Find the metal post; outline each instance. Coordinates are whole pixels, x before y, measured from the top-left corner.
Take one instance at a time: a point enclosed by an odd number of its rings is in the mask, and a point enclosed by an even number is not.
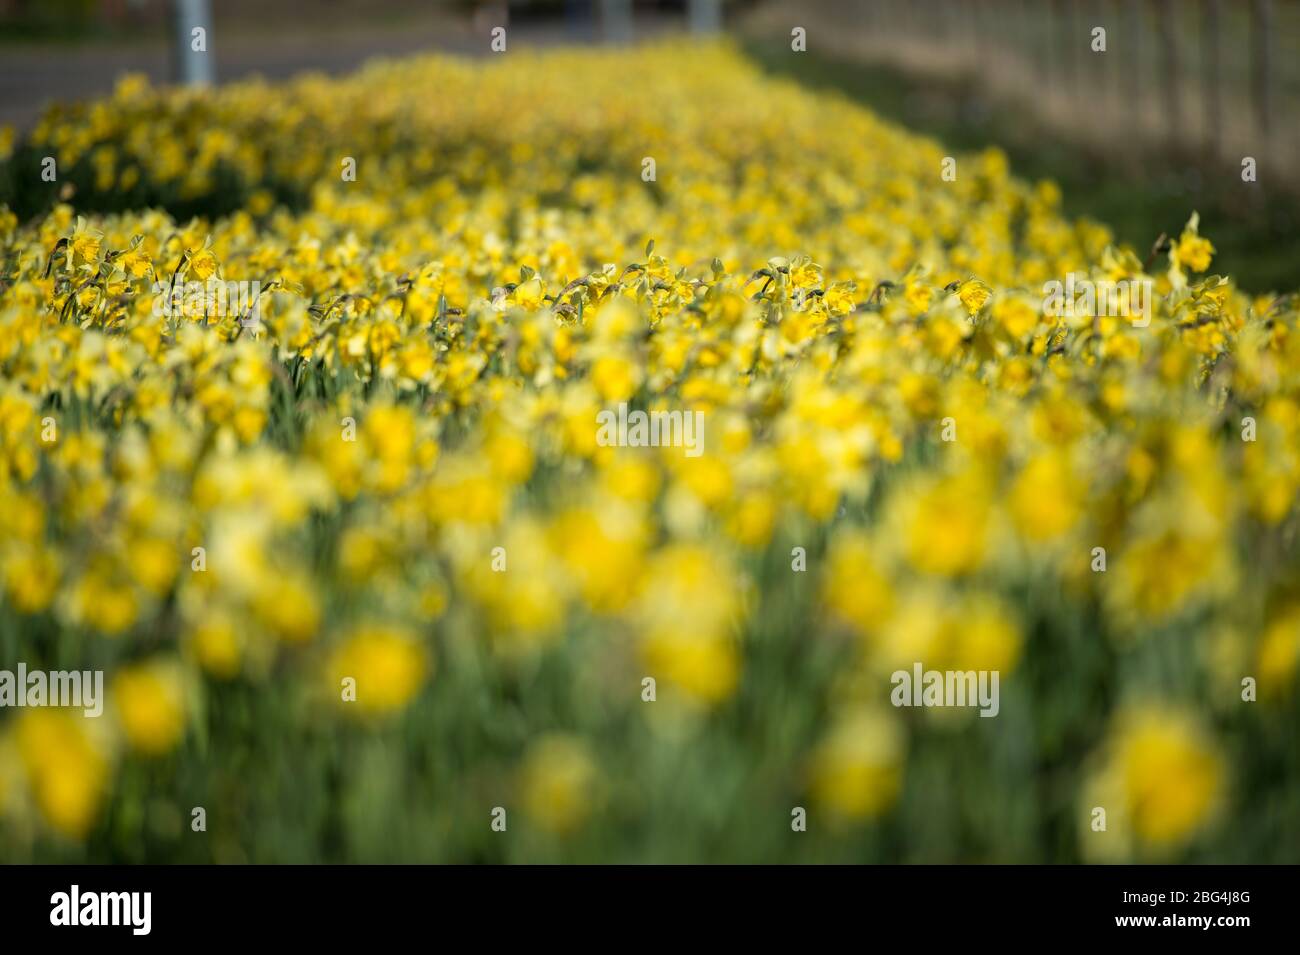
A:
[[[602,32],[606,42],[619,43],[630,43],[633,38],[632,0],[601,0],[601,10]]]
[[[689,0],[689,21],[691,32],[698,34],[711,34],[719,32],[722,26],[721,5],[721,0]]]
[[[213,47],[213,26],[210,0],[173,0],[174,30],[173,67],[176,81],[184,85],[198,87],[212,85],[215,81],[215,73]]]

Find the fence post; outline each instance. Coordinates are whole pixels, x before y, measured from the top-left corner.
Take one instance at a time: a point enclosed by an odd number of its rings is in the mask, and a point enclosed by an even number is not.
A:
[[[1020,28],[1017,41],[1020,62],[1019,67],[1028,77],[1037,70],[1038,60],[1037,51],[1035,47],[1035,34],[1032,20],[1033,8],[1032,2],[1027,3],[1021,0],[1020,8],[1009,11],[1013,19],[1020,19]]]
[[[1044,52],[1048,54],[1048,86],[1060,88],[1060,92],[1065,92],[1067,86],[1065,65],[1061,60],[1061,48],[1056,39],[1061,35],[1061,9],[1060,0],[1051,0],[1043,5],[1043,12],[1048,22],[1048,32],[1043,41]]]
[[[1124,59],[1129,66],[1126,75],[1125,91],[1129,104],[1130,116],[1140,127],[1145,115],[1144,88],[1142,79],[1144,16],[1145,11],[1141,0],[1115,0],[1124,13],[1125,34]]]
[[[1085,85],[1082,73],[1082,60],[1080,47],[1083,42],[1079,29],[1078,7],[1077,0],[1064,0],[1063,4],[1064,34],[1067,46],[1066,51],[1070,81],[1070,97],[1077,102]]]
[[[1181,69],[1177,30],[1171,0],[1157,0],[1158,31],[1163,53],[1162,60],[1167,126],[1171,140],[1180,138],[1182,134]]]
[[[1219,33],[1221,24],[1220,0],[1203,0],[1202,34],[1203,66],[1203,97],[1205,129],[1205,146],[1212,157],[1217,157],[1221,140],[1221,105],[1220,94],[1221,70],[1221,49]]]
[[[1267,138],[1272,128],[1271,91],[1271,49],[1272,9],[1271,0],[1254,0],[1252,7],[1252,90],[1258,127],[1261,133]]]

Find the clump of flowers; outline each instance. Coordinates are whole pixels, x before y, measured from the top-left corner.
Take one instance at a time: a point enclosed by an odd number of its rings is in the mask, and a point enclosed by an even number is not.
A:
[[[52,712],[0,713],[0,845],[27,846],[30,832],[93,840],[128,774],[159,766],[217,766],[211,750],[241,746],[252,711],[295,757],[319,751],[318,724],[352,742],[402,733],[410,749],[362,749],[368,766],[457,778],[487,807],[517,791],[527,819],[555,838],[681,806],[667,788],[724,779],[728,798],[785,793],[847,826],[897,826],[899,852],[922,844],[909,811],[950,758],[955,781],[997,812],[1051,773],[1055,826],[1085,813],[1100,790],[1123,833],[1109,857],[1181,852],[1251,808],[1231,800],[1297,783],[1294,761],[1226,792],[1233,749],[1215,737],[1228,722],[1250,730],[1255,711],[1237,712],[1241,677],[1259,679],[1259,711],[1296,705],[1296,499],[1300,486],[1300,297],[1248,295],[1209,269],[1215,252],[1194,214],[1170,247],[1167,268],[1115,244],[1104,226],[1064,219],[1055,187],[1016,180],[996,150],[971,159],[958,182],[940,181],[940,148],[845,102],[765,77],[732,49],[669,43],[613,52],[565,51],[478,64],[437,57],[371,65],[350,78],[236,83],[196,98],[130,80],[102,104],[54,107],[29,138],[75,178],[93,170],[95,185],[24,223],[0,205],[0,641],[34,664],[70,652],[109,670],[111,718],[100,728]],[[920,656],[930,665],[1003,671],[999,719],[926,721],[888,708],[888,670]],[[1152,283],[1152,319],[1044,311],[1034,289],[1070,273]],[[703,418],[702,452],[602,444],[596,416],[616,405]],[[257,317],[218,306],[161,314],[153,305],[179,282],[259,282]],[[1158,704],[1123,719],[1107,710],[1120,696],[1182,697],[1220,687],[1204,721]],[[999,852],[942,799],[972,858]],[[212,216],[177,220],[163,208],[217,199],[235,202]],[[130,212],[96,214],[93,198],[112,192],[139,198]],[[953,756],[962,732],[988,756],[977,769]],[[259,784],[257,774],[213,771],[230,791]],[[436,812],[487,815],[439,790]],[[303,768],[337,783],[342,772],[324,758]],[[657,157],[657,182],[641,178],[645,156]]]

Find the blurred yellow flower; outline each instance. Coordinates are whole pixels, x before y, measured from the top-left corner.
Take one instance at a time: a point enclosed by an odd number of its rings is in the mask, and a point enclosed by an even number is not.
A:
[[[1034,457],[1024,466],[1012,489],[1009,505],[1017,529],[1023,538],[1031,542],[1041,542],[1058,538],[1076,526],[1082,515],[1085,487],[1074,473],[1065,454],[1048,452]]]
[[[1178,262],[1196,272],[1202,272],[1209,268],[1215,250],[1211,242],[1190,231],[1185,231],[1180,238],[1176,247],[1175,254]]]
[[[955,576],[970,573],[982,565],[988,553],[992,504],[987,483],[974,469],[958,475],[921,482],[907,493],[899,505],[899,512],[906,524],[905,548],[908,560],[919,570],[936,575]]]
[[[838,715],[828,735],[818,744],[811,757],[809,769],[809,790],[814,801],[833,815],[853,820],[878,816],[892,806],[900,793],[905,747],[903,733],[894,714],[865,708],[855,708]]]
[[[201,618],[192,628],[190,637],[192,652],[205,671],[218,678],[229,679],[239,672],[242,657],[241,638],[237,628],[236,620],[228,611],[214,607],[206,607]]]
[[[1202,726],[1185,710],[1152,704],[1127,711],[1119,717],[1106,744],[1103,761],[1094,773],[1085,798],[1107,811],[1107,832],[1114,830],[1119,835],[1095,840],[1112,853],[1144,849],[1158,852],[1169,850],[1188,840],[1207,825],[1223,799],[1225,764]],[[1084,832],[1085,850],[1090,835]]]
[[[186,719],[185,688],[181,670],[176,660],[160,658],[122,668],[114,675],[111,684],[111,700],[115,706],[119,722],[131,747],[145,755],[156,756],[169,752],[178,744],[184,732]]]
[[[528,749],[519,772],[519,782],[524,810],[535,823],[545,830],[558,835],[569,835],[588,818],[599,800],[599,773],[586,744],[576,736],[553,734],[537,739]]]
[[[1291,606],[1274,616],[1265,629],[1258,647],[1258,679],[1261,694],[1267,698],[1276,698],[1289,695],[1294,688],[1295,676],[1300,659],[1300,606]]]
[[[837,618],[850,625],[860,636],[866,636],[881,627],[891,613],[893,606],[892,588],[880,570],[873,556],[870,539],[860,532],[840,533],[833,541],[828,556],[826,575],[822,582],[822,598]]]
[[[17,746],[34,800],[45,820],[60,833],[72,839],[84,839],[94,823],[109,785],[109,760],[100,743],[92,738],[93,721],[70,709],[24,709],[15,726]]]
[[[423,686],[430,669],[430,654],[412,631],[399,625],[376,623],[358,625],[331,655],[328,670],[331,690],[346,708],[364,716],[385,716],[405,709]],[[340,690],[347,678],[354,681],[355,699],[350,699]]]
[[[992,295],[992,290],[984,283],[978,279],[972,278],[961,283],[957,289],[957,294],[962,304],[970,315],[974,315],[982,309]]]
[[[715,703],[731,695],[740,676],[740,651],[734,631],[741,611],[738,599],[739,581],[721,553],[693,544],[676,544],[659,551],[651,559],[633,615],[641,631],[641,655],[651,677],[665,679],[685,692],[688,698],[704,703]]]

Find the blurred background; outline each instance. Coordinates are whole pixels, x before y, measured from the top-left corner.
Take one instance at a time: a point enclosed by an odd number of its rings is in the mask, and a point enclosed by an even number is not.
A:
[[[1065,191],[1067,212],[1107,222],[1122,239],[1143,250],[1195,207],[1219,247],[1218,265],[1253,292],[1300,288],[1300,166],[1293,159],[1300,144],[1300,0],[510,0],[276,0],[0,0],[0,124],[28,130],[49,102],[106,95],[122,71],[137,71],[160,83],[186,79],[187,62],[174,39],[176,17],[212,16],[209,56],[197,78],[228,82],[257,73],[273,79],[312,69],[344,74],[374,56],[397,56],[429,49],[485,56],[493,26],[508,25],[511,44],[628,43],[676,31],[729,32],[765,67],[812,86],[837,90],[955,150],[1003,147],[1023,178],[1055,178]],[[1238,185],[1246,157],[1255,160],[1258,187],[1245,204]],[[805,29],[807,51],[793,55],[790,30]]]
[[[510,0],[13,0],[0,0],[0,125],[30,129],[49,102],[103,96],[123,72],[142,72],[155,82],[236,80],[256,73],[274,79],[309,70],[345,73],[370,58],[436,50],[468,55],[486,55],[493,26],[508,25],[511,46],[638,42],[673,32],[730,33],[764,68],[818,88],[836,90],[956,151],[1001,146],[1021,177],[1054,179],[1064,188],[1067,214],[1098,218],[1141,251],[1197,210],[1219,249],[1218,266],[1255,293],[1300,288],[1300,166],[1293,159],[1300,144],[1300,0]],[[177,41],[177,18],[211,18],[210,58],[189,58]],[[1254,159],[1258,189],[1241,190],[1242,163]],[[806,31],[806,52],[792,51],[791,30]]]

